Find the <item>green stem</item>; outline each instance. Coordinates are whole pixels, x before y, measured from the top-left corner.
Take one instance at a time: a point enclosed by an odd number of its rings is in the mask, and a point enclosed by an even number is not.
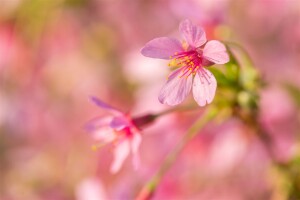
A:
[[[188,143],[198,134],[201,129],[217,115],[217,109],[214,107],[210,107],[210,108],[206,110],[204,114],[193,124],[183,138],[167,156],[163,163],[158,171],[151,179],[143,188],[136,199],[137,200],[146,200],[151,198],[159,184],[161,180],[168,170],[169,170],[176,160],[181,152]]]
[[[175,112],[195,110],[199,108],[199,106],[195,105],[193,105],[189,104],[189,105],[178,107],[173,108],[165,110],[154,115],[155,117],[159,117],[170,113]]]

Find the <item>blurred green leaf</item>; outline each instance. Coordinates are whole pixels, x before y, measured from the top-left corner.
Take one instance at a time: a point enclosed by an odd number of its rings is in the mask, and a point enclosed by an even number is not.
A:
[[[23,1],[17,12],[17,24],[19,31],[21,31],[23,35],[25,35],[28,40],[33,41],[39,40],[39,38],[44,28],[47,24],[48,21],[52,19],[50,18],[57,13],[54,12],[61,8],[62,0],[51,0],[47,1],[43,0],[26,0],[28,1]]]
[[[231,86],[233,85],[232,81],[229,81],[231,80],[227,78],[222,71],[214,67],[210,67],[209,69],[213,74],[215,77],[217,81],[219,86],[222,87]]]
[[[227,46],[227,50],[229,54],[230,57],[230,61],[225,65],[226,67],[226,77],[231,80],[238,84],[240,73],[241,66],[236,57],[229,46]]]
[[[87,5],[88,3],[88,1],[86,0],[65,0],[65,5],[72,7],[83,7]]]
[[[257,108],[257,103],[258,97],[257,95],[252,93],[248,91],[242,91],[238,93],[237,99],[240,106],[247,109],[253,109]]]
[[[244,88],[248,90],[255,90],[260,87],[260,82],[257,70],[252,66],[244,66],[242,70],[241,71],[240,80],[241,78],[241,83]]]
[[[233,62],[229,62],[231,63],[226,64],[226,77],[231,80],[235,82],[239,81],[238,80],[239,74],[239,68],[237,64]]]

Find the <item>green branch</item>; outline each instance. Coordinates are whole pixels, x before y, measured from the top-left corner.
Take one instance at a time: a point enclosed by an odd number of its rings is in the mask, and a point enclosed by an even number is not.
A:
[[[136,199],[137,200],[146,200],[151,198],[162,179],[166,173],[171,167],[175,162],[181,152],[184,148],[199,132],[205,125],[213,119],[214,119],[217,114],[217,110],[216,108],[211,106],[205,112],[190,128],[183,138],[168,155],[166,158],[158,171],[151,179],[143,188]]]

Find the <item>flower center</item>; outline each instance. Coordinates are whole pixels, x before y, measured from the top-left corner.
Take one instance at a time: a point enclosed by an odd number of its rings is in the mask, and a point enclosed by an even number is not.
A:
[[[195,75],[198,69],[199,70],[202,66],[202,59],[203,61],[202,55],[202,51],[200,50],[192,50],[190,51],[178,53],[176,52],[174,56],[170,56],[171,61],[170,62],[168,65],[171,67],[182,67],[182,73],[180,77],[180,78],[184,77],[186,78],[190,76],[191,75]]]

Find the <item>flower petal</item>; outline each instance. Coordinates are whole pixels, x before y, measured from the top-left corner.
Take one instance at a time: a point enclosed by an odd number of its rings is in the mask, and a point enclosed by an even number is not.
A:
[[[204,106],[207,104],[211,103],[215,95],[215,92],[217,87],[217,83],[215,78],[212,73],[207,70],[203,68],[199,70],[195,76],[193,84],[193,95],[195,100],[199,105],[200,106]]]
[[[224,44],[218,41],[214,40],[207,42],[203,50],[203,57],[212,62],[218,64],[224,64],[228,62],[229,62],[229,56],[227,52],[226,53],[226,48]]]
[[[137,131],[133,131],[133,136],[131,140],[131,148],[133,159],[133,164],[135,169],[139,169],[138,168],[140,165],[140,159],[138,150],[140,146],[142,138],[141,137],[140,133]]]
[[[93,139],[98,141],[102,143],[103,145],[111,142],[114,140],[115,140],[116,136],[113,129],[110,126],[111,120],[112,122],[113,117],[109,116],[107,117],[97,117],[89,121],[85,126],[86,131],[90,133]]]
[[[199,47],[205,43],[206,41],[206,35],[203,29],[199,27],[192,24],[190,20],[185,20],[181,22],[179,26],[179,30],[187,42],[187,43],[193,47]]]
[[[123,164],[125,160],[128,156],[130,152],[130,147],[129,140],[124,140],[117,144],[117,145],[114,150],[114,160],[111,166],[110,171],[111,173],[115,173],[119,171]]]
[[[96,97],[92,96],[91,95],[90,99],[92,102],[103,109],[107,110],[115,114],[122,114],[122,112],[115,108],[105,103]]]
[[[105,117],[96,117],[92,119],[85,124],[84,129],[88,132],[92,132],[102,127],[109,127],[110,124],[113,118],[112,116],[109,116]]]
[[[79,183],[75,189],[75,198],[73,199],[80,200],[105,200],[109,199],[106,189],[103,184],[98,177],[88,177],[86,178],[85,178],[81,181]]]
[[[150,41],[142,48],[141,53],[143,55],[147,57],[165,59],[170,59],[170,56],[174,56],[176,52],[177,53],[184,51],[182,45],[177,39],[166,37],[159,37],[161,38],[156,38]]]
[[[191,75],[187,77],[181,77],[182,75],[182,71],[187,67],[182,67],[173,72],[169,77],[167,82],[165,84],[161,90],[158,98],[161,103],[173,106],[178,104],[182,102],[190,92],[192,85],[192,77]]]
[[[126,127],[127,127],[131,126],[130,122],[128,120],[125,116],[122,116],[118,117],[114,117],[111,122],[110,125],[110,127],[118,131],[119,131],[125,128]]]
[[[111,142],[115,140],[116,138],[116,137],[115,133],[113,129],[109,127],[102,127],[92,132],[92,135],[93,139],[94,139],[101,142],[102,143],[106,144]]]

